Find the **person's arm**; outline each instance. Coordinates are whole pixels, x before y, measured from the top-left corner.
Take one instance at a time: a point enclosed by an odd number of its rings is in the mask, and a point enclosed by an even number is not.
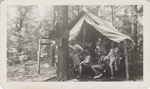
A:
[[[73,50],[75,50],[73,46],[71,45],[69,45],[69,48]]]
[[[83,51],[83,48],[79,45],[77,43],[78,48],[82,51]]]
[[[79,55],[81,55],[83,51],[83,49],[80,45],[76,44],[76,45],[80,51],[78,54]]]
[[[107,56],[111,56],[111,48],[110,50]]]

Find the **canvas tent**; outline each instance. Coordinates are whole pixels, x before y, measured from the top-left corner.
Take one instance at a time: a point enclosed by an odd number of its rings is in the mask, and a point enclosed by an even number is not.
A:
[[[103,20],[99,18],[99,17],[87,12],[83,10],[69,23],[68,27],[69,25],[70,34],[69,32],[70,37],[69,35],[69,40],[74,39],[72,38],[76,38],[79,42],[79,43],[83,48],[84,44],[84,40],[85,41],[91,38],[91,33],[94,33],[94,36],[97,37],[100,35],[102,35],[115,42],[119,43],[124,40],[127,39],[129,39],[131,41],[131,45],[133,49],[135,43],[134,42],[130,37],[120,32],[106,21]]]
[[[133,40],[128,36],[120,32],[106,21],[103,20],[99,18],[99,17],[87,12],[82,10],[73,20],[69,23],[68,28],[70,31],[69,36],[69,40],[74,39],[72,38],[76,38],[80,45],[84,48],[85,44],[85,42],[94,36],[94,38],[99,37],[101,35],[115,42],[120,43],[122,41],[124,41],[124,45],[125,59],[126,75],[126,79],[129,79],[129,71],[128,60],[128,56],[127,45],[129,46],[126,42],[126,40],[127,38],[130,43],[130,45],[132,48],[133,49],[135,44]],[[93,34],[95,35],[90,35]]]

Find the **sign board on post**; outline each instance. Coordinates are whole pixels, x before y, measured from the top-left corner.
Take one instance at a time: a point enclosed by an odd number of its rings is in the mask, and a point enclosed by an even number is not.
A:
[[[69,39],[69,30],[59,30],[57,31],[59,35],[58,37],[57,34],[55,38],[57,39],[55,39],[56,45],[57,46],[62,46],[62,40],[65,39]]]
[[[64,30],[59,32],[61,36],[59,37],[62,39],[69,39],[69,30]]]
[[[49,33],[49,37],[50,39],[54,39],[55,37],[56,31],[54,30],[50,30]]]
[[[62,46],[62,39],[55,39],[56,46]]]

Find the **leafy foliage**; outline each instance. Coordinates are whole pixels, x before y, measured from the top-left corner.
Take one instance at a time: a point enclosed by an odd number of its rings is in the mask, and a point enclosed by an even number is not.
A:
[[[8,27],[7,29],[8,37],[8,41],[7,45],[8,47],[8,51],[12,49],[10,48],[16,48],[18,52],[24,52],[24,54],[29,54],[31,53],[33,57],[31,58],[36,59],[37,44],[38,34],[38,32],[40,36],[48,36],[49,30],[53,30],[54,29],[53,24],[54,26],[54,11],[53,12],[54,6],[26,6],[20,5],[18,6],[8,6],[7,9],[8,9],[7,14],[8,19],[7,23]],[[132,11],[131,6],[127,5],[128,6],[115,6],[113,15],[112,14],[112,6],[110,5],[105,5],[101,6],[97,5],[81,5],[83,6],[77,5],[70,5],[69,8],[68,14],[69,18],[69,22],[78,15],[79,12],[83,9],[91,13],[100,17],[100,18],[109,22],[112,23],[112,16],[115,16],[114,17],[115,23],[115,27],[120,31],[130,36],[131,34],[132,15]],[[142,14],[143,16],[143,6],[141,6],[139,5],[137,9],[138,10],[137,17],[138,18],[137,20],[138,30],[137,28],[138,34],[137,33],[138,40],[138,45],[142,45],[143,37]],[[57,12],[55,12],[56,13],[56,17],[58,17],[58,16]],[[57,7],[56,6],[56,10],[57,11]]]

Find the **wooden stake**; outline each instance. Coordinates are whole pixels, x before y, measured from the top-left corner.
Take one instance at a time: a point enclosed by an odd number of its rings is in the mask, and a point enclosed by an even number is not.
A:
[[[128,57],[127,44],[125,39],[124,41],[124,47],[125,59],[125,66],[126,70],[125,68],[126,72],[126,80],[129,80],[129,68],[128,61]]]
[[[50,60],[49,58],[49,69],[53,68],[54,66],[54,45],[52,45],[54,44],[50,45],[49,56]]]
[[[41,38],[39,38],[38,50],[37,55],[38,55],[37,57],[38,69],[37,71],[39,75],[40,73],[40,47],[41,43],[40,45]]]

